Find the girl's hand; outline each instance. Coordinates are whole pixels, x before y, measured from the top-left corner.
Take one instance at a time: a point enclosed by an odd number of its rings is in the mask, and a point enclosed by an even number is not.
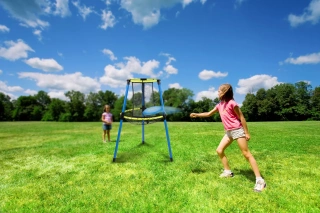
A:
[[[192,118],[196,118],[196,113],[191,113],[190,116]]]
[[[245,133],[245,137],[248,142],[250,139],[250,134],[249,133]]]

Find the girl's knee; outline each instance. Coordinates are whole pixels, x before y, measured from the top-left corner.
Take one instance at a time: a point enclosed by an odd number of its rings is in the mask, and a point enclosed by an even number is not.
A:
[[[216,152],[218,155],[222,155],[224,152],[224,150],[219,148],[218,149],[217,147]]]
[[[252,154],[248,151],[243,151],[242,153],[244,157],[245,157],[248,161],[251,156],[252,158]]]

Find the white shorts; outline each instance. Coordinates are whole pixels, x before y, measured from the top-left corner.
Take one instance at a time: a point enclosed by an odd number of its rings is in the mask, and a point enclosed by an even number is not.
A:
[[[242,127],[238,129],[230,130],[226,131],[226,135],[230,138],[234,139],[233,140],[243,137],[245,137],[245,133],[243,127]]]

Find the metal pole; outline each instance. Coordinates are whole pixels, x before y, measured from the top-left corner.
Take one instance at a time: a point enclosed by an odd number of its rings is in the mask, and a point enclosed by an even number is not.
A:
[[[125,110],[126,108],[126,104],[129,87],[130,81],[128,78],[127,83],[126,90],[124,98],[123,106],[122,107],[122,111],[120,117],[120,122],[118,132],[116,144],[114,152],[113,162],[117,161],[116,160],[116,157],[119,143],[120,139],[121,132],[122,126],[124,115]]]

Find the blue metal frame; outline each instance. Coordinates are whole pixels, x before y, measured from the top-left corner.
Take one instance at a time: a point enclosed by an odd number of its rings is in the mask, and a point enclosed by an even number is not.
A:
[[[123,103],[122,110],[120,118],[120,122],[118,132],[116,144],[114,152],[113,162],[115,162],[119,144],[122,127],[123,122],[123,118],[126,107],[127,98],[129,87],[131,80],[129,79],[128,78],[127,83],[126,90]],[[164,108],[164,104],[162,96],[161,82],[159,79],[157,80],[160,97],[161,106],[163,114],[164,124],[166,135],[167,142],[168,146],[169,155],[170,157],[170,161],[173,161],[172,153],[171,148],[169,133],[168,128],[166,117],[165,109]],[[142,80],[142,103],[142,107],[144,107],[144,84]],[[142,120],[142,143],[144,143],[144,120]]]

